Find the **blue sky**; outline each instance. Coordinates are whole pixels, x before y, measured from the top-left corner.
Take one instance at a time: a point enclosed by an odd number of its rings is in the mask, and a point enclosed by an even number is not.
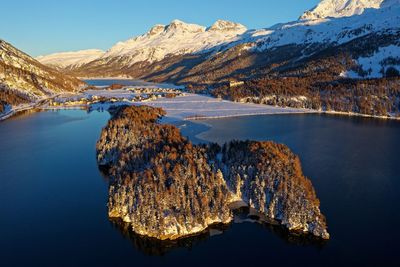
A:
[[[152,26],[158,23],[167,24],[174,19],[178,19],[188,22],[208,26],[218,19],[224,19],[242,23],[249,28],[264,28],[280,22],[285,22],[297,19],[303,11],[311,8],[317,4],[320,0],[246,0],[242,1],[228,0],[115,0],[79,0],[42,0],[38,1],[26,0],[18,0],[14,1],[3,1],[0,28],[0,38],[5,40],[27,53],[33,56],[63,51],[69,51],[93,48],[108,49],[115,43],[146,32]]]

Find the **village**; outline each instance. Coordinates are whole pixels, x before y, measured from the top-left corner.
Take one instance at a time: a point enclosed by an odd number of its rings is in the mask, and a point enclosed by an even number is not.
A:
[[[90,87],[78,94],[68,93],[61,94],[47,100],[47,101],[43,108],[61,108],[82,107],[86,107],[98,104],[105,104],[120,103],[131,104],[141,102],[147,102],[156,100],[160,98],[173,98],[184,95],[183,91],[172,88],[144,87],[136,87],[113,85],[108,87]]]

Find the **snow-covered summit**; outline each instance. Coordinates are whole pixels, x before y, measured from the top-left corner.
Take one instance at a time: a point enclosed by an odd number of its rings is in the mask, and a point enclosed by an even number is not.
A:
[[[221,46],[239,40],[241,35],[247,31],[246,27],[241,24],[228,21],[220,20],[216,21],[211,27],[205,27],[200,25],[187,23],[177,19],[172,21],[168,25],[158,24],[154,25],[149,31],[139,36],[134,37],[125,41],[116,43],[115,45],[105,52],[96,49],[73,52],[66,52],[37,57],[37,60],[44,64],[64,69],[76,68],[98,60],[97,64],[101,64],[116,60],[126,66],[130,66],[138,62],[145,62],[152,63],[163,59],[169,55],[180,55],[192,53],[199,53],[204,51],[217,50]]]
[[[215,48],[219,46],[236,40],[238,36],[247,31],[246,27],[240,24],[227,21],[218,20],[209,28],[195,24],[191,24],[178,20],[174,20],[166,26],[159,24],[154,26],[146,33],[137,37],[132,38],[126,41],[117,43],[104,54],[101,59],[108,61],[114,58],[118,58],[124,61],[128,65],[143,61],[150,62],[160,61],[168,55],[179,55],[198,52]]]
[[[241,24],[223,20],[217,20],[212,26],[208,28],[208,31],[243,31],[243,32],[247,30],[246,27]]]
[[[148,73],[163,68],[165,62],[154,64],[165,59],[167,64],[180,61],[184,55],[196,55],[196,60],[200,58],[207,60],[211,54],[217,56],[224,52],[229,50],[230,56],[236,54],[240,56],[242,51],[257,52],[269,52],[281,47],[290,46],[304,49],[300,56],[304,58],[321,49],[332,47],[346,43],[357,38],[363,38],[369,35],[396,35],[400,30],[400,0],[322,0],[318,6],[302,16],[302,19],[286,23],[277,24],[269,28],[254,30],[247,30],[245,26],[229,21],[219,20],[207,28],[201,25],[186,23],[179,20],[174,20],[167,25],[158,24],[154,26],[146,33],[116,44],[103,54],[93,60],[88,58],[78,71],[84,74],[110,76],[130,71],[128,75],[133,75],[142,71]],[[64,62],[65,57],[61,57],[58,62]],[[389,39],[384,45],[390,45],[391,41]],[[398,42],[392,42],[395,46],[399,46]],[[144,70],[144,66],[148,67],[148,70]],[[57,62],[56,58],[51,62]]]
[[[341,17],[345,17],[362,14],[366,9],[377,9],[383,7],[387,7],[396,3],[400,2],[399,0],[322,0],[316,7],[310,10],[305,12],[299,19],[307,20],[318,19],[330,17],[334,17],[336,18]]]
[[[72,52],[66,52],[56,53],[48,55],[42,56],[37,57],[36,59],[43,64],[56,67],[63,68],[68,68],[77,67],[92,61],[100,57],[104,54],[104,51],[97,49],[89,49],[87,50],[83,50]]]
[[[168,32],[177,32],[175,31],[186,32],[195,33],[204,32],[206,28],[203,26],[198,25],[196,24],[192,24],[186,23],[180,20],[176,19],[170,23],[170,24],[165,27],[165,31]]]
[[[396,32],[400,30],[400,4],[396,4],[399,0],[391,0],[393,4],[384,8],[372,9],[359,15],[334,18],[330,17],[311,20],[300,20],[278,25],[269,29],[256,31],[251,35],[257,37],[256,41],[258,50],[264,50],[292,44],[304,45],[319,44],[327,45],[332,44],[339,45],[369,34],[383,32]]]

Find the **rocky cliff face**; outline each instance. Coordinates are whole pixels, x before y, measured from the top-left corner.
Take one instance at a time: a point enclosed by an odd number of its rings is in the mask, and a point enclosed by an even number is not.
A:
[[[63,74],[55,70],[40,63],[26,54],[22,52],[3,40],[0,40],[0,96],[2,100],[11,104],[17,104],[21,101],[18,99],[23,99],[28,102],[61,92],[78,90],[84,83],[76,78]]]
[[[99,165],[105,167],[110,175],[109,198],[109,217],[119,218],[131,225],[134,232],[159,239],[175,239],[198,233],[215,223],[228,223],[233,219],[230,206],[233,202],[240,201],[253,208],[269,221],[277,221],[291,230],[309,233],[328,240],[325,220],[319,209],[319,202],[310,181],[303,176],[298,158],[290,152],[287,147],[269,142],[232,142],[222,148],[215,144],[197,146],[181,136],[179,130],[173,126],[157,124],[157,119],[164,114],[162,110],[143,106],[121,108],[114,115],[102,132],[97,145],[97,158]]]

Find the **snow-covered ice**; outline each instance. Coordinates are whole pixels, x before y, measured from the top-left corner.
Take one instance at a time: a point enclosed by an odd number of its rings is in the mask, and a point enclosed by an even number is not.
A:
[[[167,120],[175,121],[201,119],[231,117],[257,115],[280,114],[303,113],[314,113],[318,111],[303,109],[277,107],[261,104],[245,103],[241,103],[218,99],[210,96],[179,92],[177,96],[173,98],[160,97],[165,93],[171,93],[178,92],[174,89],[157,88],[150,92],[141,94],[137,92],[123,89],[119,90],[90,90],[78,95],[71,95],[59,96],[56,100],[60,105],[50,107],[75,107],[90,106],[91,110],[100,109],[105,110],[112,106],[127,105],[145,105],[163,108],[167,113]],[[140,95],[142,100],[138,101],[134,97]],[[104,101],[95,101],[102,96]],[[79,101],[86,98],[89,102]]]
[[[155,107],[160,107],[167,111],[167,117],[171,120],[200,119],[201,118],[216,118],[242,116],[257,115],[279,114],[302,113],[311,113],[315,111],[305,109],[287,108],[278,107],[259,104],[245,103],[240,103],[217,99],[209,96],[192,94],[184,94],[186,95],[174,98],[160,98],[154,101],[143,103],[137,103],[139,104],[143,104]]]

